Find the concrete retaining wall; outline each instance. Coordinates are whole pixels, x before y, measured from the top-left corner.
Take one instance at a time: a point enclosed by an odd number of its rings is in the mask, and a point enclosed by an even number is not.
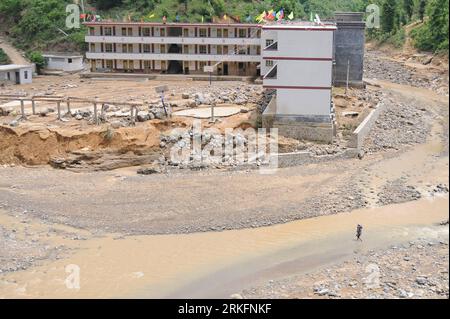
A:
[[[362,148],[364,140],[369,133],[371,129],[381,113],[386,109],[386,103],[379,103],[375,109],[371,111],[367,117],[363,121],[352,134],[348,144],[348,147],[354,148],[358,150],[358,152]]]

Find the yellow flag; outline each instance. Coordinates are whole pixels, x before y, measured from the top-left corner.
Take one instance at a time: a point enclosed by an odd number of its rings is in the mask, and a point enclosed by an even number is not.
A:
[[[227,15],[225,13],[224,18],[224,20],[227,20]]]
[[[256,21],[258,22],[262,22],[264,19],[266,15],[266,11],[264,11],[264,12],[260,14],[260,15],[256,17]]]
[[[292,20],[294,19],[294,14],[292,11],[288,16],[289,19]]]
[[[155,14],[153,13],[148,16],[150,18],[154,18],[155,16]]]

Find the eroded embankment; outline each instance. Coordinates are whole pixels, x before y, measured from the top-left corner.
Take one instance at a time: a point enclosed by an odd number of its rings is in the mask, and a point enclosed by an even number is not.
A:
[[[115,129],[108,126],[95,127],[82,130],[70,127],[52,128],[41,125],[13,128],[0,125],[0,164],[17,164],[34,165],[57,164],[67,160],[77,163],[82,167],[84,163],[92,162],[93,165],[107,165],[108,158],[113,158],[116,162],[128,154],[138,158],[144,156],[148,158],[157,156],[159,149],[159,138],[160,132],[154,125],[149,124],[136,127],[130,127]]]

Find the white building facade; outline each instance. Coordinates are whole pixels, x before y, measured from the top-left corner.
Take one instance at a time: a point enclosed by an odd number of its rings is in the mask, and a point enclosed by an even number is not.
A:
[[[33,70],[34,66],[32,65],[17,65],[11,64],[9,65],[0,65],[0,82],[7,82],[17,84],[27,84],[32,83]]]
[[[55,70],[69,72],[74,72],[83,70],[84,66],[83,65],[83,55],[76,55],[52,54],[48,53],[43,55],[46,62],[46,69],[51,70]]]
[[[262,43],[263,43],[261,72],[264,76],[263,85],[266,89],[275,90],[275,95],[265,113],[270,120],[269,126],[280,127],[283,135],[301,139],[331,141],[334,130],[334,120],[332,102],[332,81],[334,38],[334,32],[337,28],[333,25],[321,25],[306,23],[296,24],[278,24],[262,26]]]
[[[129,72],[140,73],[191,74],[203,73],[204,66],[215,66],[215,75],[226,75],[255,76],[259,75],[259,66],[261,59],[261,47],[260,43],[261,29],[259,24],[229,24],[211,23],[193,24],[171,23],[146,23],[96,22],[86,23],[88,30],[86,40],[88,47],[87,58],[90,62],[91,71]]]

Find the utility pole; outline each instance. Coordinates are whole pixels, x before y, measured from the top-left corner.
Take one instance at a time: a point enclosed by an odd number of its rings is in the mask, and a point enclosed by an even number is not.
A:
[[[346,84],[346,89],[345,93],[346,95],[348,94],[349,84],[349,78],[350,66],[350,62],[348,59],[347,69]]]

